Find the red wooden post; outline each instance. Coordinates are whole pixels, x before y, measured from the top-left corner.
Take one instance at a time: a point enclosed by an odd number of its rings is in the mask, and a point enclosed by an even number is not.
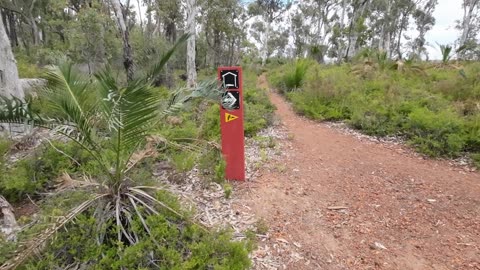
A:
[[[226,162],[226,180],[232,180],[245,181],[244,125],[243,88],[242,67],[218,67],[218,77],[227,91],[226,92],[222,99],[222,104],[220,113],[221,123],[221,136],[222,152]]]

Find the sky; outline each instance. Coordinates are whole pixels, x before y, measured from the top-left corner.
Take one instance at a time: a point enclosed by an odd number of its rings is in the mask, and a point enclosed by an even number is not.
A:
[[[437,6],[435,10],[434,15],[436,22],[435,26],[427,33],[426,38],[427,42],[431,45],[427,48],[431,59],[441,59],[441,54],[437,44],[437,42],[440,44],[452,44],[459,38],[460,32],[455,29],[456,20],[461,20],[463,17],[462,0],[439,0]]]
[[[428,43],[427,50],[431,60],[437,60],[442,58],[438,44],[454,44],[461,33],[455,28],[456,20],[461,20],[463,17],[462,0],[438,0],[438,4],[435,9],[434,16],[436,20],[436,23],[432,29],[426,34],[426,40]],[[407,33],[413,37],[417,35],[414,24],[411,24],[411,29]],[[144,14],[146,9],[143,5],[140,11]],[[252,2],[254,0],[243,0],[244,3]]]

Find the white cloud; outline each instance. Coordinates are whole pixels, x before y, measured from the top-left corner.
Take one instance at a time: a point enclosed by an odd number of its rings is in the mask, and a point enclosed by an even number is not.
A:
[[[463,17],[462,0],[440,0],[435,10],[434,15],[436,23],[432,30],[427,33],[426,38],[427,41],[431,46],[427,48],[431,59],[440,59],[441,55],[437,43],[442,44],[452,44],[456,41],[460,34],[460,33],[455,27],[457,20],[462,20]]]

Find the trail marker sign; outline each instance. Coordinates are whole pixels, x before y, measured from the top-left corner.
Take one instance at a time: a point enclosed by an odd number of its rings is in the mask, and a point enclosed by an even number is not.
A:
[[[226,167],[225,176],[227,180],[234,180],[245,181],[244,127],[243,92],[242,71],[241,67],[218,67],[218,77],[226,91],[221,101],[221,109],[220,113],[221,125],[221,137],[222,153],[226,162]]]

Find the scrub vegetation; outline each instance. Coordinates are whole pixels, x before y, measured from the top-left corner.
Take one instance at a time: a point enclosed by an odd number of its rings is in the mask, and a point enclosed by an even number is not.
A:
[[[467,152],[478,163],[478,155],[480,151],[480,90],[479,77],[480,67],[479,63],[458,62],[447,65],[431,63],[403,62],[395,62],[378,58],[360,58],[355,63],[340,65],[319,65],[314,61],[302,60],[279,67],[269,73],[270,82],[282,92],[291,102],[298,113],[315,120],[343,121],[369,135],[382,136],[399,136],[404,138],[421,153],[434,157],[456,157]],[[291,84],[294,77],[295,83]],[[308,70],[304,71],[306,65]]]

